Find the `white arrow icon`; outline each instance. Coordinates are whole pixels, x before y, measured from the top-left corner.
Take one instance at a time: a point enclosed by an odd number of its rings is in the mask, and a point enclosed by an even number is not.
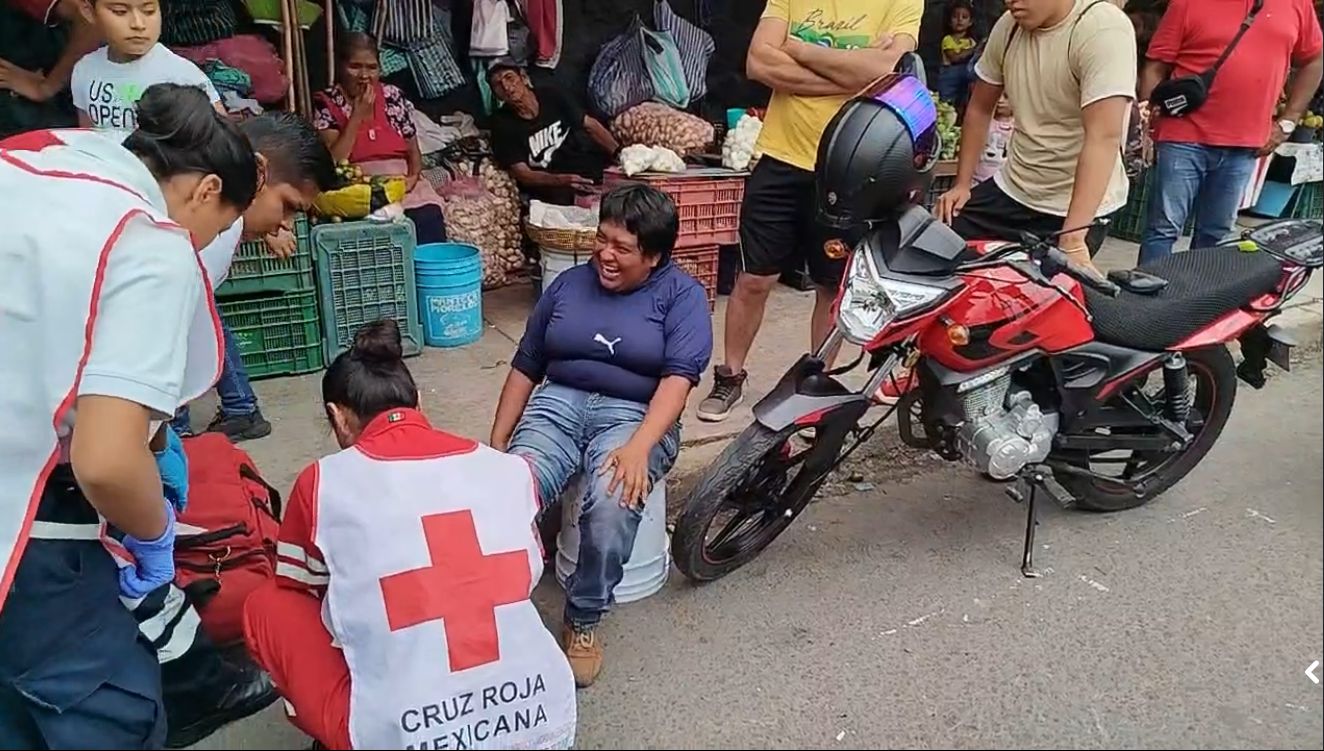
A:
[[[1304,672],[1309,679],[1316,685],[1320,685],[1320,677],[1314,673],[1320,665],[1320,661],[1317,660],[1312,662]]]

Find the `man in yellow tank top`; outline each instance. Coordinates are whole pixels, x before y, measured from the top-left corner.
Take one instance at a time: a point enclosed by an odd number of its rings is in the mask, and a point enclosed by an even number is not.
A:
[[[767,298],[782,271],[806,266],[817,293],[810,329],[812,346],[817,347],[831,328],[830,309],[844,270],[845,258],[828,258],[823,245],[835,237],[816,221],[813,174],[819,141],[828,122],[847,99],[892,70],[903,55],[915,49],[924,0],[769,0],[752,38],[747,59],[747,75],[773,89],[757,148],[763,155],[748,180],[742,210],[740,233],[742,268],[726,310],[724,363],[716,368],[714,388],[698,407],[699,419],[721,422],[742,399],[745,377],[744,362],[761,323]]]

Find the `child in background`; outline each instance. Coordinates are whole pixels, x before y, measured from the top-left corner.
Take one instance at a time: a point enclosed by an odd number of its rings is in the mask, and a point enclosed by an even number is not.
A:
[[[1005,92],[1000,98],[994,112],[994,117],[990,122],[988,135],[984,149],[981,154],[974,173],[974,184],[978,184],[991,177],[996,173],[1006,158],[1007,150],[1014,132],[1013,112]]]
[[[977,48],[977,41],[971,32],[973,21],[973,7],[968,0],[954,0],[948,5],[947,18],[947,34],[942,38],[941,45],[943,65],[939,72],[938,91],[940,98],[961,109],[966,101],[971,83],[971,73],[967,63]]]
[[[160,44],[161,20],[159,0],[83,0],[82,11],[86,19],[99,30],[107,45],[84,56],[73,67],[70,85],[73,102],[79,113],[79,126],[121,133],[126,136],[136,128],[136,101],[149,86],[160,83],[172,83],[202,87],[218,111],[224,114],[219,95],[206,76],[196,65]]]

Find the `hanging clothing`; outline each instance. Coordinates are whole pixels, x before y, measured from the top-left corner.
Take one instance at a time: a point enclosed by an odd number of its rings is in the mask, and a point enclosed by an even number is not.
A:
[[[527,20],[533,48],[533,64],[553,70],[559,64],[563,42],[563,22],[564,14],[562,0],[527,0]]]
[[[34,131],[0,142],[0,187],[9,253],[0,256],[0,337],[7,354],[0,362],[0,412],[9,427],[0,445],[0,623],[0,747],[33,747],[33,727],[40,747],[63,748],[94,746],[143,747],[162,742],[164,727],[158,660],[141,639],[138,623],[120,599],[117,571],[103,523],[76,486],[68,462],[68,444],[76,418],[74,407],[79,395],[113,396],[143,405],[161,420],[211,387],[220,374],[222,343],[219,321],[198,254],[188,234],[168,218],[165,199],[155,179],[139,159],[117,143],[89,131]],[[80,206],[79,222],[50,222],[52,206]]]
[[[469,53],[471,58],[488,58],[503,57],[509,55],[508,25],[510,21],[510,12],[505,0],[474,0]]]
[[[418,410],[396,409],[373,417],[354,446],[320,460],[298,476],[279,537],[276,586],[284,593],[261,590],[245,605],[246,633],[250,650],[270,673],[293,708],[293,723],[331,747],[374,748],[569,748],[576,726],[575,688],[568,664],[529,597],[542,573],[543,553],[535,521],[539,506],[530,466],[521,459],[434,429]]]

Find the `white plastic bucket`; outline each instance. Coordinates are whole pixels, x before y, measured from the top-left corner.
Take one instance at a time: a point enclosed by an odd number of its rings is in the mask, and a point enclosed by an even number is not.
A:
[[[622,579],[614,591],[615,601],[622,604],[640,600],[656,593],[665,585],[670,569],[669,542],[666,526],[666,495],[665,480],[657,483],[645,502],[645,506],[629,561],[625,564]],[[563,588],[577,565],[579,542],[578,522],[586,490],[585,475],[577,474],[568,485],[561,497],[562,515],[562,527],[557,540],[556,575]]]
[[[588,263],[592,255],[591,251],[566,251],[546,248],[540,246],[541,284],[542,291],[548,289],[557,275],[574,267]]]

